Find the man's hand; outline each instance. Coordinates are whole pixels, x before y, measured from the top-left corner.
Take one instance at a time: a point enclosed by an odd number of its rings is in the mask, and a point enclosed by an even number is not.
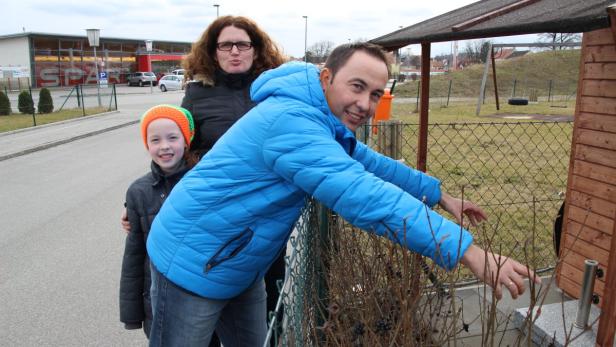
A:
[[[128,220],[127,212],[126,208],[125,208],[122,213],[121,218],[121,225],[123,229],[126,233],[129,233],[131,229],[130,223]]]
[[[455,198],[444,192],[442,192],[439,204],[442,208],[454,216],[459,224],[465,224],[462,226],[467,226],[469,221],[472,226],[476,226],[481,222],[487,219],[486,213],[477,205],[469,201],[462,201],[461,199]],[[463,214],[468,218],[465,218],[463,223]]]
[[[540,285],[542,280],[529,268],[510,258],[493,253],[487,252],[475,245],[471,245],[467,250],[461,259],[461,263],[468,267],[475,275],[479,279],[487,284],[495,290],[495,295],[497,299],[502,299],[502,286],[505,286],[511,294],[512,298],[516,299],[520,295],[525,292],[524,278],[528,278]]]

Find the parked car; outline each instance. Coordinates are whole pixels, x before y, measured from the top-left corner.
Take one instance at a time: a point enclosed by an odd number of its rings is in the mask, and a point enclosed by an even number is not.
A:
[[[129,86],[136,85],[142,86],[151,84],[154,86],[158,85],[157,84],[157,79],[154,73],[152,72],[135,72],[128,77],[128,84]]]
[[[183,76],[185,72],[185,69],[176,69],[171,72],[171,74],[176,75],[181,75]]]
[[[158,83],[159,83],[159,87],[162,92],[165,92],[169,90],[175,90],[184,89],[184,77],[183,75],[179,75],[169,74],[171,75],[166,75],[161,78]]]

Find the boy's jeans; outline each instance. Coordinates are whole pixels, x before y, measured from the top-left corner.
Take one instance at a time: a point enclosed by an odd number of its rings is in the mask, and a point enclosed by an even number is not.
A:
[[[215,328],[222,343],[225,347],[246,346],[263,346],[267,332],[266,311],[266,294],[263,280],[258,282],[237,297],[226,300],[217,300],[207,299],[187,291],[171,282],[151,266],[152,280],[151,294],[153,313],[153,318],[150,336],[150,346],[207,346]]]

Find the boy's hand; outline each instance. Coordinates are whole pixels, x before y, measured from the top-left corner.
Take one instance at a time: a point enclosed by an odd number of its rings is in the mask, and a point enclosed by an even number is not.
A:
[[[122,213],[121,218],[121,225],[123,229],[126,233],[129,233],[131,229],[130,223],[128,220],[127,212],[126,208],[125,208]]]
[[[496,298],[501,300],[502,296],[502,286],[508,289],[513,299],[515,299],[525,291],[524,278],[528,278],[540,285],[542,280],[529,268],[510,258],[493,253],[487,252],[475,245],[471,245],[467,250],[461,259],[461,263],[468,267],[475,275],[479,279],[494,289]]]

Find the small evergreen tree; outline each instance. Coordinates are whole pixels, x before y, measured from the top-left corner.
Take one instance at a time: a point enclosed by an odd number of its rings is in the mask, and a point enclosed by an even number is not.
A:
[[[43,87],[40,91],[39,97],[38,108],[38,112],[42,114],[46,113],[50,113],[53,112],[54,107],[52,98],[49,89]]]
[[[8,97],[4,92],[0,91],[0,115],[10,115],[11,113],[11,106],[10,101]]]
[[[31,95],[28,91],[24,90],[19,94],[18,99],[18,108],[21,113],[26,114],[30,114],[34,113],[34,106],[33,101]]]

